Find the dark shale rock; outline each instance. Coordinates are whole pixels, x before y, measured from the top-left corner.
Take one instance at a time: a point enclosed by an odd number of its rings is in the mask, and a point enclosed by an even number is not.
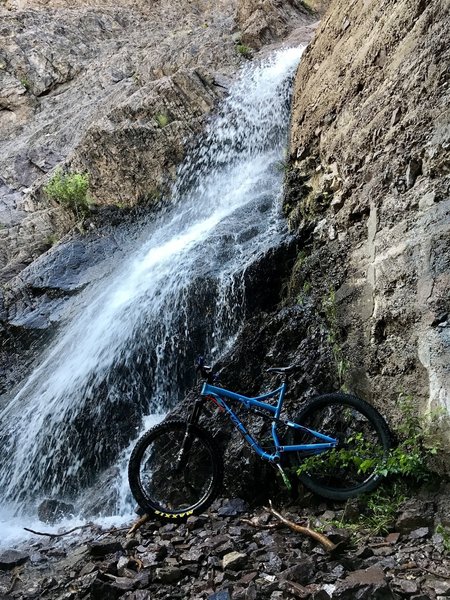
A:
[[[429,536],[430,531],[428,527],[422,527],[412,531],[409,535],[409,538],[414,540],[415,539],[421,539],[425,538]]]
[[[28,554],[14,550],[8,550],[0,553],[0,569],[5,570],[9,570],[21,565],[27,562],[30,558]]]
[[[122,550],[122,545],[117,539],[113,538],[104,538],[103,540],[91,542],[88,545],[89,553],[94,557],[103,557],[111,553]]]
[[[208,596],[208,600],[231,600],[231,597],[229,592],[228,589],[224,589],[226,590],[221,590],[215,593]]]
[[[45,523],[54,524],[63,518],[74,514],[75,509],[74,505],[55,499],[46,499],[41,502],[38,508],[38,518]]]
[[[222,567],[224,570],[228,569],[234,571],[241,571],[246,565],[248,561],[248,555],[234,551],[230,553],[224,555],[222,561]]]
[[[396,520],[395,526],[398,531],[402,533],[409,533],[414,530],[426,527],[430,527],[433,523],[434,519],[434,506],[432,502],[423,501],[418,499],[412,499],[404,505],[401,513]]]
[[[391,591],[382,569],[378,567],[373,567],[366,570],[355,571],[349,575],[341,582],[337,584],[336,589],[333,594],[333,598],[340,600],[394,600],[394,595]]]
[[[127,578],[109,578],[99,575],[92,584],[91,593],[91,598],[94,600],[104,600],[108,597],[108,600],[115,600],[121,597],[125,592],[130,591],[134,588],[134,581]]]
[[[163,584],[174,583],[178,582],[182,578],[184,574],[182,570],[175,566],[169,566],[165,567],[157,568],[155,572],[155,580]]]
[[[446,577],[450,563],[441,542],[442,535],[436,535],[424,542],[422,538],[411,540],[405,535],[393,545],[381,537],[368,537],[366,547],[377,553],[366,559],[359,558],[362,553],[349,546],[336,561],[312,541],[284,528],[273,531],[253,530],[254,536],[242,536],[246,529],[230,517],[220,517],[215,510],[209,511],[208,519],[203,519],[203,528],[191,530],[184,526],[142,527],[137,534],[140,544],[129,549],[125,556],[122,552],[110,553],[105,560],[94,559],[72,538],[63,538],[56,542],[39,541],[40,555],[47,557],[46,563],[32,559],[21,566],[21,579],[17,581],[17,598],[26,598],[28,593],[39,594],[39,600],[80,600],[80,596],[101,600],[121,598],[135,600],[200,599],[222,593],[236,600],[290,600],[294,598],[329,600],[397,600],[401,597],[428,600],[447,597]],[[224,545],[224,540],[230,541],[235,549],[231,554],[232,561],[223,571],[221,559],[213,554],[215,544]],[[0,595],[7,592],[11,580],[10,571],[0,574]],[[323,504],[321,510],[304,511],[323,521],[328,505]],[[249,518],[255,516],[263,523],[267,514],[261,509],[250,511]],[[301,512],[297,506],[283,512],[291,518]],[[42,580],[43,568],[51,570],[52,577]],[[118,543],[124,546],[125,534],[116,533]],[[379,549],[389,549],[391,556],[377,555]],[[159,555],[159,562],[154,559],[160,548],[165,548]],[[217,507],[230,501],[217,501]],[[154,557],[149,563],[145,560],[150,554]],[[80,535],[93,536],[87,530]]]
[[[248,504],[243,499],[239,498],[234,498],[228,502],[223,505],[218,511],[218,516],[236,516],[240,514],[245,513],[248,509]]]
[[[291,567],[283,571],[280,575],[282,579],[291,581],[302,584],[306,584],[311,581],[312,578],[317,569],[317,565],[316,561],[312,558],[307,558],[298,561],[298,563]]]

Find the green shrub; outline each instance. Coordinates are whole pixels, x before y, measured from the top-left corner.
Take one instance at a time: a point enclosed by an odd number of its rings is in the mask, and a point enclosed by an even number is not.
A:
[[[57,234],[55,233],[48,235],[45,241],[46,245],[50,247],[51,247],[57,243],[59,239]]]
[[[431,459],[438,453],[442,445],[439,434],[442,430],[446,419],[442,411],[435,411],[425,416],[421,416],[411,396],[407,395],[400,395],[398,402],[401,418],[396,430],[396,434],[399,440],[397,446],[392,449],[386,462],[380,472],[384,475],[397,475],[409,477],[419,483],[429,480],[433,475],[430,466]]]
[[[371,493],[364,495],[357,499],[348,500],[341,519],[334,519],[322,524],[322,529],[326,531],[328,525],[329,526],[348,529],[357,540],[368,535],[383,535],[391,531],[395,523],[396,516],[407,496],[407,492],[406,485],[402,482],[395,482],[392,484],[384,484]],[[353,504],[353,510],[347,511],[347,506]],[[354,514],[355,510],[355,503],[357,506],[357,515]]]
[[[27,91],[29,90],[31,86],[30,87],[30,82],[27,77],[22,77],[20,80],[20,82]]]
[[[237,52],[243,56],[243,57],[248,59],[252,58],[253,52],[253,50],[248,46],[244,44],[237,44],[236,47]]]
[[[89,186],[89,175],[86,173],[81,173],[77,172],[64,174],[61,169],[57,169],[48,183],[44,188],[44,191],[49,198],[58,202],[62,205],[71,210],[79,217],[85,216],[89,211],[89,196],[88,192]]]
[[[450,554],[450,530],[442,525],[443,524],[438,524],[436,527],[436,533],[441,535],[442,537],[444,550],[446,554]]]

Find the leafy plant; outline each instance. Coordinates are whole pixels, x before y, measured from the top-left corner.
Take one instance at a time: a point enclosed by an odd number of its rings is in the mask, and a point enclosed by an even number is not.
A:
[[[385,457],[382,452],[382,448],[375,445],[360,432],[345,440],[345,446],[336,448],[318,455],[307,457],[296,470],[298,475],[310,472],[319,473],[324,476],[335,473],[340,469],[345,470],[350,468],[355,469],[357,473],[363,475],[373,471],[383,476],[395,476],[406,477],[417,483],[423,483],[432,478],[433,474],[429,467],[430,458],[439,452],[441,443],[436,433],[439,429],[439,424],[444,417],[441,412],[423,418],[418,413],[410,396],[403,396],[399,399],[402,415],[397,431],[400,441]]]
[[[391,451],[387,460],[380,473],[384,475],[397,475],[409,477],[419,483],[429,480],[433,475],[429,467],[430,459],[438,453],[442,444],[439,438],[439,431],[445,418],[442,411],[435,411],[424,417],[419,414],[411,396],[407,395],[401,395],[398,402],[401,414],[401,418],[396,432],[399,439],[398,445]]]
[[[58,237],[55,233],[54,234],[50,234],[46,239],[46,246],[47,244],[50,248],[51,247],[57,243],[59,238]]]
[[[393,485],[385,484],[370,494],[365,497],[367,511],[361,519],[362,525],[375,535],[388,533],[394,524],[396,515],[399,510],[401,505],[406,499],[406,486],[398,482]]]
[[[84,217],[89,211],[89,197],[88,193],[89,185],[89,175],[86,173],[81,173],[77,172],[64,174],[61,169],[57,169],[52,177],[44,188],[44,191],[48,197],[58,202],[62,205],[73,211],[79,217]]]
[[[447,554],[450,554],[450,530],[442,525],[443,524],[438,524],[436,527],[435,531],[442,536],[443,540],[443,545],[444,549]]]
[[[372,535],[379,535],[388,533],[394,525],[397,514],[402,504],[406,499],[406,485],[400,481],[393,484],[384,484],[371,493],[365,495],[358,499],[358,516],[356,520],[352,520],[346,517],[346,513],[345,509],[342,519],[330,522],[330,524],[336,527],[349,529],[356,537],[360,537],[365,534]]]
[[[378,447],[378,444],[365,439],[361,431],[345,439],[345,445],[340,447],[305,458],[297,469],[297,475],[308,473],[318,473],[323,476],[334,476],[340,470],[344,471],[350,469],[359,474],[366,474],[377,469],[378,465],[383,466],[385,461],[382,447]],[[350,412],[348,419],[353,418]]]

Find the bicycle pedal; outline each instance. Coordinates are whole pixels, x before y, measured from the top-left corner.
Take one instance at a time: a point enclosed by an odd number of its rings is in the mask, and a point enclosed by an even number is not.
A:
[[[279,463],[276,463],[276,467],[277,467],[280,473],[284,483],[287,489],[290,491],[292,490],[292,485],[287,475]]]

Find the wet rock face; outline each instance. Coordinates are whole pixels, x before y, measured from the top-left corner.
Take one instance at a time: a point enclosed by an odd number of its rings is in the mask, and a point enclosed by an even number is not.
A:
[[[322,317],[309,307],[296,306],[276,311],[260,313],[247,320],[232,350],[213,368],[220,374],[220,384],[226,388],[251,397],[279,387],[281,383],[280,378],[266,373],[266,369],[276,366],[298,365],[298,371],[290,377],[281,418],[293,420],[306,403],[314,396],[338,389],[338,382],[331,349],[328,339],[328,328]],[[208,403],[205,408],[207,412],[202,423],[212,434],[223,453],[225,469],[224,485],[227,494],[239,496],[250,502],[263,503],[274,497],[286,499],[290,496],[281,483],[277,471],[267,462],[262,460],[249,446],[237,429],[233,427],[228,417],[216,410],[214,404]],[[271,433],[271,421],[240,407],[234,401],[231,406],[252,436],[268,449],[274,448]],[[196,396],[196,392],[170,412],[171,416],[186,418],[192,409],[192,402]],[[281,425],[278,431],[281,440],[288,440],[289,431]]]
[[[74,514],[74,506],[56,499],[45,499],[40,504],[37,511],[38,518],[45,523],[49,524],[53,524],[59,521],[63,518]]]
[[[448,337],[450,221],[448,114],[449,13],[445,2],[358,2],[351,4],[335,0],[320,26],[315,41],[306,51],[296,79],[285,209],[293,225],[301,232],[308,228],[314,232],[306,247],[302,268],[293,274],[293,287],[298,294],[305,286],[318,307],[332,288],[335,295],[336,316],[345,355],[351,365],[346,380],[355,391],[375,401],[382,409],[392,406],[400,391],[411,395],[421,407],[450,406],[448,363],[450,348]]]

